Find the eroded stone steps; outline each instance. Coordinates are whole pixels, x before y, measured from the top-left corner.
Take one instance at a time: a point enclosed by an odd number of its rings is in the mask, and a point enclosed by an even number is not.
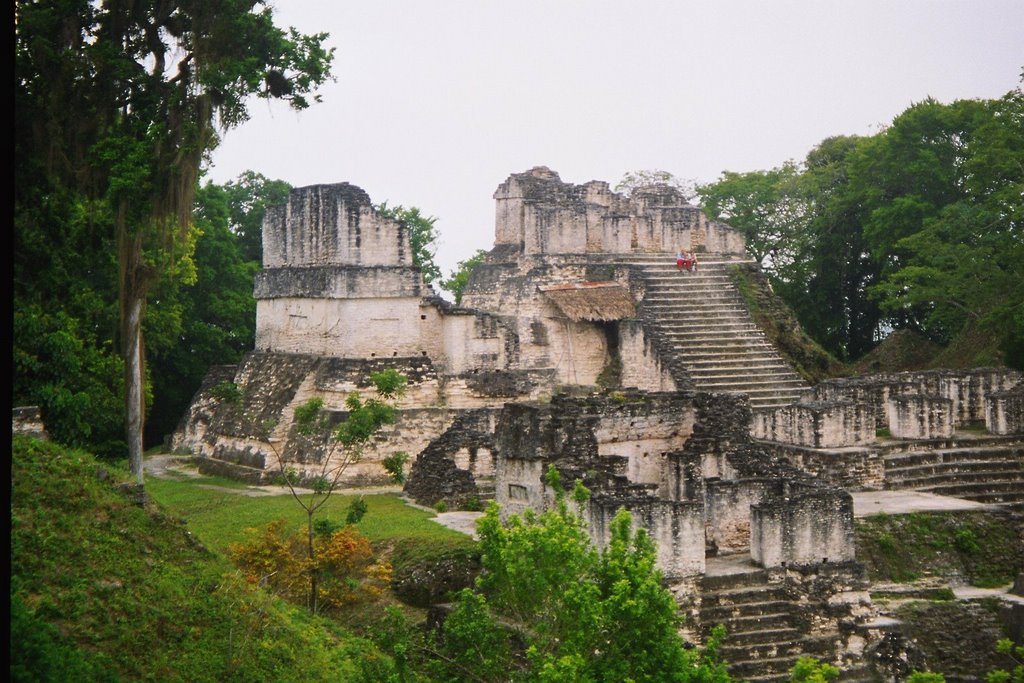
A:
[[[927,451],[914,451],[895,454],[885,454],[884,459],[887,473],[923,466],[945,467],[976,462],[1018,462],[1024,465],[1024,451],[1019,446],[1011,444],[1006,446],[992,445],[984,447],[974,447],[955,449],[938,449]]]
[[[982,502],[990,501],[1003,502],[1010,500],[1016,500],[1018,496],[1024,495],[1024,481],[993,481],[995,482],[954,483],[926,486],[913,486],[911,490],[926,492],[954,497],[965,498]]]
[[[703,262],[697,272],[679,272],[670,259],[655,262],[651,259],[623,259],[643,277],[645,293],[640,307],[642,316],[656,334],[670,349],[698,390],[749,395],[752,407],[761,408],[782,406],[798,400],[808,387],[778,353],[751,318],[741,297],[724,267],[737,261],[712,258]]]
[[[916,472],[905,472],[895,476],[886,475],[887,485],[904,488],[910,486],[915,487],[943,485],[954,481],[966,483],[1002,481],[1024,483],[1024,467],[1016,466],[1007,467],[1005,463],[973,463],[978,466],[973,469],[960,467],[948,469],[922,468],[926,471]]]

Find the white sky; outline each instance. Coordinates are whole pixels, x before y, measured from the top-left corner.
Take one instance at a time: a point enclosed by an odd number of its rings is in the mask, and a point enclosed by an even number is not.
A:
[[[206,178],[223,184],[249,169],[298,186],[347,181],[366,189],[373,202],[417,207],[436,221],[441,237],[436,259],[445,275],[478,248],[491,248],[494,231],[494,189],[510,175],[540,165],[551,167],[567,182],[608,181],[613,187],[628,170],[657,169],[706,183],[724,172],[767,169],[803,156],[826,136],[873,133],[913,103],[930,96],[940,101],[999,97],[1018,86],[1024,64],[1024,0],[664,0],[506,0],[276,0],[275,23],[308,33],[327,32],[336,51],[333,82],[321,90],[324,102],[298,114],[281,104],[253,100],[250,121],[226,134]]]

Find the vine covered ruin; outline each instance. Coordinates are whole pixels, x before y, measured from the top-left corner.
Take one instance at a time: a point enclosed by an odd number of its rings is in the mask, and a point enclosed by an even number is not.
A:
[[[913,489],[1012,507],[1024,504],[1024,387],[1020,373],[1002,368],[904,373],[808,383],[755,323],[735,282],[736,270],[752,267],[740,232],[709,219],[671,186],[653,186],[618,195],[603,182],[569,185],[550,169],[539,167],[511,176],[496,189],[495,245],[472,274],[458,307],[437,295],[414,266],[407,226],[377,213],[365,191],[347,183],[296,188],[285,205],[268,209],[263,228],[263,269],[256,278],[257,346],[238,366],[213,368],[173,437],[172,446],[195,456],[201,470],[262,484],[278,472],[278,456],[300,472],[316,463],[292,426],[295,407],[314,397],[341,420],[349,393],[368,390],[370,372],[394,367],[410,379],[396,424],[382,432],[365,457],[346,471],[347,484],[369,484],[386,480],[382,459],[396,450],[414,454],[405,493],[420,504],[457,506],[494,497],[508,514],[551,506],[554,494],[544,483],[544,471],[554,466],[568,485],[580,479],[593,493],[584,512],[594,541],[603,544],[614,512],[625,507],[657,543],[659,566],[686,612],[693,640],[718,621],[756,616],[763,629],[735,641],[736,675],[769,680],[801,653],[818,653],[855,677],[885,658],[871,654],[894,639],[891,626],[877,620],[854,549],[854,500],[856,492]],[[671,256],[681,247],[698,255],[698,271],[679,272]],[[241,403],[219,401],[214,388],[224,381],[240,388]],[[746,593],[778,598],[744,603]]]

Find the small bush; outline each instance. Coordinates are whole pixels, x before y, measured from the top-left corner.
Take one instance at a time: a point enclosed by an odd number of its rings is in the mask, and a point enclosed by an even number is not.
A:
[[[981,549],[974,531],[970,528],[962,528],[955,531],[954,536],[954,544],[957,550],[967,555],[976,555]]]
[[[346,522],[349,524],[356,524],[363,519],[368,510],[368,506],[366,502],[363,498],[357,498],[351,502],[347,508],[346,517]]]
[[[465,511],[479,512],[483,510],[483,506],[479,498],[474,497],[467,500],[462,504],[461,509]]]
[[[442,513],[447,512],[448,506],[446,502],[442,500],[435,502],[434,508],[438,513]]]
[[[404,466],[408,462],[410,455],[406,452],[398,451],[386,457],[385,457],[382,463],[384,468],[395,482],[401,484],[405,483],[406,477],[404,470]]]

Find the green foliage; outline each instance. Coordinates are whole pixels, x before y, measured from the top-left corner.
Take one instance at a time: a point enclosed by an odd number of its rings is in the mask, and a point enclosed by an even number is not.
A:
[[[242,400],[242,392],[235,382],[225,381],[212,386],[209,391],[211,396],[216,400],[232,404],[240,404]]]
[[[121,385],[123,363],[93,331],[84,328],[77,319],[60,310],[47,314],[38,304],[16,306],[13,321],[13,397],[16,405],[39,405],[50,436],[60,443],[76,447],[91,446],[101,456],[121,455],[124,451]]]
[[[353,500],[349,505],[346,511],[346,524],[358,524],[364,517],[368,510],[368,503],[361,497],[360,497]]]
[[[828,683],[837,679],[840,673],[838,668],[830,664],[819,661],[813,657],[805,656],[800,658],[790,671],[789,683]]]
[[[212,12],[199,5],[158,3],[75,3],[47,0],[16,3],[15,33],[17,122],[15,226],[24,244],[40,243],[33,231],[59,235],[63,226],[74,222],[73,206],[89,210],[82,223],[92,233],[89,253],[105,260],[88,260],[104,281],[102,302],[116,302],[117,327],[104,330],[125,358],[125,425],[130,467],[141,485],[145,375],[142,348],[161,349],[179,338],[183,319],[181,302],[161,296],[163,289],[196,282],[193,258],[197,233],[190,221],[194,194],[204,161],[218,142],[215,125],[223,132],[246,120],[249,96],[287,100],[294,109],[305,109],[317,87],[329,79],[333,51],[322,47],[327,34],[308,36],[275,26],[271,7],[249,3],[225,3]],[[59,198],[60,209],[47,215],[35,206],[48,197]],[[153,338],[143,346],[144,330]],[[23,271],[30,278],[49,276]],[[56,217],[59,226],[45,224]]]
[[[772,170],[743,173],[724,172],[718,181],[697,188],[710,217],[725,220],[746,234],[749,253],[764,266],[772,286],[795,312],[804,328],[825,350],[844,361],[862,357],[889,329],[911,329],[942,345],[988,332],[997,340],[986,352],[965,360],[965,364],[1006,362],[1017,368],[1024,362],[1024,250],[1018,233],[1024,214],[1024,93],[1018,88],[995,100],[961,100],[946,105],[927,98],[898,115],[888,128],[870,137],[833,137],[822,141],[800,164],[788,163]]]
[[[924,574],[966,577],[971,584],[983,587],[1003,585],[1013,580],[1024,559],[1024,551],[1014,526],[998,514],[966,512],[946,513],[915,513],[907,515],[873,515],[856,521],[857,557],[866,567],[874,580],[904,582],[912,581]]]
[[[448,506],[446,502],[441,499],[434,504],[434,508],[438,513],[442,513],[447,512]]]
[[[360,680],[359,658],[389,660],[372,646],[250,588],[214,554],[204,548],[180,521],[151,502],[143,509],[119,490],[129,473],[100,464],[92,455],[16,435],[12,440],[10,571],[11,621],[11,676],[13,680],[184,680],[199,681],[236,680],[315,681]],[[236,516],[230,521],[239,532]]]
[[[1012,670],[998,669],[989,672],[985,678],[985,683],[1024,683],[1024,646],[1015,643],[1009,639],[1000,639],[996,645],[996,652],[1010,659],[1014,665]]]
[[[394,481],[400,484],[404,483],[406,479],[404,468],[410,457],[408,453],[403,451],[397,451],[385,457],[382,462],[384,468],[389,474]]]
[[[787,162],[781,167],[765,171],[738,173],[726,171],[715,182],[698,186],[696,190],[702,207],[711,219],[723,221],[744,233],[748,252],[766,271],[773,281],[786,278],[786,269],[792,266],[801,247],[799,226],[806,220],[808,206],[799,186],[800,168],[792,162]]]
[[[907,679],[907,683],[945,683],[945,678],[941,673],[913,671]]]
[[[436,254],[438,235],[435,225],[437,218],[424,216],[417,207],[411,207],[407,208],[401,205],[389,207],[386,201],[379,205],[374,207],[380,215],[397,221],[409,230],[409,237],[412,250],[413,264],[420,268],[424,281],[428,283],[438,282],[441,278],[441,272],[434,260]]]
[[[228,182],[216,191],[223,193],[228,209],[228,226],[231,233],[235,235],[242,259],[247,262],[262,263],[262,223],[267,207],[283,204],[287,202],[291,188],[290,184],[281,180],[271,180],[261,174],[251,171],[245,171],[236,180]],[[204,189],[215,188],[216,186],[208,182]],[[197,196],[197,204],[201,205],[201,201]]]
[[[449,277],[440,283],[443,289],[452,293],[457,306],[461,303],[463,292],[468,283],[471,272],[478,265],[485,261],[488,251],[479,248],[473,255],[466,259],[458,262],[456,269],[450,273]]]
[[[456,609],[445,625],[435,672],[441,680],[465,680],[467,675],[484,680],[583,681],[726,681],[730,679],[716,656],[721,630],[704,651],[686,650],[678,634],[679,616],[674,597],[662,587],[652,542],[643,530],[633,532],[630,514],[620,510],[613,521],[607,549],[599,553],[591,543],[580,515],[571,511],[558,472],[551,467],[544,478],[556,496],[555,509],[539,514],[528,512],[502,523],[497,505],[492,503],[478,524],[483,571],[475,589],[461,592]],[[586,494],[574,486],[576,500],[586,500]]]

